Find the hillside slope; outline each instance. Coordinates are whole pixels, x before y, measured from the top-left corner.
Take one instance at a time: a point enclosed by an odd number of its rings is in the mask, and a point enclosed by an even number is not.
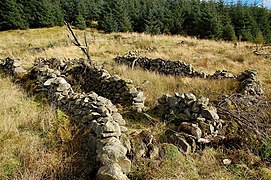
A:
[[[259,79],[262,84],[266,98],[270,103],[271,93],[271,82],[270,78],[271,60],[254,55],[252,49],[247,47],[253,44],[241,43],[237,49],[231,42],[200,40],[188,37],[159,35],[155,36],[133,33],[119,33],[105,34],[92,29],[87,29],[86,31],[92,57],[97,64],[101,65],[112,74],[117,74],[122,77],[132,79],[144,92],[147,98],[146,105],[151,108],[157,104],[157,100],[162,94],[179,92],[180,93],[192,92],[197,96],[207,96],[212,101],[217,101],[221,95],[234,93],[238,88],[236,82],[229,80],[213,80],[197,78],[166,76],[137,68],[133,70],[123,65],[116,64],[113,60],[116,56],[125,54],[130,51],[136,51],[141,56],[174,60],[181,60],[190,64],[197,70],[209,73],[224,69],[234,74],[239,74],[245,70],[250,69],[257,70]],[[18,87],[12,84],[9,78],[1,71],[0,87],[2,108],[1,119],[1,144],[3,148],[0,156],[3,157],[0,162],[4,167],[0,172],[0,177],[4,179],[11,178],[28,179],[78,177],[75,166],[80,161],[70,160],[77,154],[66,154],[68,145],[66,141],[74,127],[69,126],[69,118],[60,112],[56,118],[46,101],[42,98],[28,95]],[[227,179],[257,177],[257,175],[267,179],[270,175],[270,168],[265,163],[261,164],[257,155],[250,154],[246,157],[246,150],[241,150],[233,155],[239,154],[242,159],[236,160],[237,165],[228,167],[222,165],[221,160],[227,156],[216,150],[209,148],[193,155],[185,156],[178,153],[169,147],[169,158],[165,161],[159,162],[148,160],[135,163],[130,177],[135,179],[139,178],[168,179],[166,178],[181,179]],[[85,57],[78,48],[73,46],[64,27],[43,29],[32,29],[21,31],[12,31],[0,32],[0,59],[10,56],[20,58],[24,67],[29,69],[36,58],[42,57],[47,58],[71,59]],[[127,113],[124,108],[123,112],[126,116],[130,129],[136,133],[143,129],[155,133],[158,137],[168,127],[164,122],[157,119],[143,117]],[[79,38],[83,40],[83,31],[76,31]],[[68,131],[62,135],[63,128]],[[143,84],[146,80],[150,83]],[[242,165],[239,161],[244,161]],[[38,165],[33,167],[33,163]]]

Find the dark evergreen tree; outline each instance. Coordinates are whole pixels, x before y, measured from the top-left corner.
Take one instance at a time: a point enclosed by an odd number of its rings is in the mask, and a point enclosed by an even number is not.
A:
[[[235,40],[236,36],[243,40],[250,41],[256,41],[262,35],[266,43],[271,42],[271,14],[267,9],[253,5],[242,4],[240,0],[237,4],[226,5],[223,0],[216,1],[214,0],[207,1],[197,0],[2,0],[0,3],[0,30],[23,28],[48,27],[58,25],[62,25],[64,20],[82,29],[97,23],[99,28],[107,32],[119,31],[124,32],[128,31],[145,32],[153,34],[158,34],[162,33],[171,34],[182,34],[195,36],[203,38],[221,38],[225,40]]]
[[[102,4],[101,5],[101,10],[98,23],[98,28],[103,30],[107,33],[114,32],[114,31],[118,31],[118,23],[115,17],[111,8],[111,5],[110,0],[109,2],[105,2]]]
[[[74,24],[75,26],[82,30],[86,29],[86,25],[85,20],[81,14],[79,14],[76,18]]]
[[[131,31],[132,27],[129,15],[127,10],[128,5],[125,0],[111,0],[111,6],[112,12],[114,16],[114,19],[117,21],[118,25],[118,31],[122,32]]]
[[[237,38],[235,34],[234,27],[232,26],[230,18],[228,14],[226,14],[224,18],[223,16],[224,21],[222,29],[222,33],[221,38],[228,41],[236,41],[237,39]]]
[[[145,22],[145,32],[151,34],[160,34],[161,32],[162,23],[158,16],[159,16],[158,8],[156,8],[155,4],[152,4],[152,2],[149,2],[147,5],[147,10],[144,18]]]
[[[28,27],[28,24],[25,18],[23,13],[22,6],[19,4],[14,0],[1,0],[0,3],[0,30],[19,29],[24,29]]]
[[[202,2],[201,5],[201,14],[200,18],[198,22],[199,29],[198,32],[200,36],[200,37],[207,38],[219,38],[221,37],[222,29],[222,24],[219,17],[218,13],[216,12],[216,8],[214,3],[212,2]]]

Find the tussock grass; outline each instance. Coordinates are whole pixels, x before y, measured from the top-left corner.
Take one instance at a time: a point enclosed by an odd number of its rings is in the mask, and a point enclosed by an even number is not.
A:
[[[0,100],[0,148],[1,146],[0,155],[0,179],[12,179],[16,178],[21,179],[40,179],[45,176],[48,177],[52,177],[55,168],[60,164],[61,158],[57,151],[50,151],[45,145],[42,137],[44,132],[50,127],[49,124],[54,115],[51,112],[49,107],[45,106],[40,106],[35,102],[33,98],[25,96],[25,93],[12,83],[9,78],[1,76],[0,81]]]

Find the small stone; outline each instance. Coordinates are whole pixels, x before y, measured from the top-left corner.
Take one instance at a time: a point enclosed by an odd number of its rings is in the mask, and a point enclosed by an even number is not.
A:
[[[202,98],[198,99],[197,103],[200,107],[201,105],[201,108],[206,108],[208,106],[209,102],[209,98],[204,97],[200,97]]]
[[[133,80],[129,79],[124,79],[125,83],[129,84],[133,84]]]
[[[201,115],[205,118],[211,120],[218,120],[219,118],[219,116],[218,116],[216,108],[212,106],[209,106],[204,109],[202,111]]]
[[[100,167],[96,175],[96,179],[99,180],[129,180],[127,176],[126,175],[122,173],[121,167],[116,163],[114,163]]]
[[[57,84],[67,84],[67,81],[62,77],[59,77],[55,78],[55,79],[54,83]]]
[[[232,161],[229,159],[223,159],[223,164],[226,165],[230,165]]]
[[[121,126],[125,126],[126,124],[126,122],[123,118],[120,113],[113,113],[112,116],[113,120],[119,124]]]
[[[129,93],[133,96],[137,96],[135,95],[139,92],[138,91],[135,87],[132,87],[129,89]]]
[[[133,98],[134,101],[138,103],[144,102],[146,98],[143,93],[142,91],[139,91],[136,96],[136,97]]]
[[[94,116],[99,116],[97,117],[101,116],[101,114],[96,112],[95,112],[90,113]]]
[[[14,73],[17,75],[26,73],[26,70],[24,69],[20,66],[21,67],[17,67],[14,69]]]
[[[124,133],[128,132],[128,128],[124,126],[120,126],[120,129],[122,133]]]
[[[118,129],[115,128],[120,128],[118,124],[113,121],[107,121],[102,127],[102,129],[103,133],[107,133],[114,132]],[[119,127],[116,127],[117,126]]]
[[[56,78],[51,78],[47,80],[46,80],[44,84],[42,85],[46,86],[49,86],[54,82]]]
[[[190,154],[191,152],[191,147],[188,142],[187,142],[183,136],[177,133],[174,133],[174,134],[170,136],[170,137],[175,145],[179,146],[185,153]]]
[[[120,137],[119,139],[122,144],[127,150],[128,153],[130,153],[132,148],[131,146],[131,142],[129,138],[126,134],[123,133]]]
[[[126,156],[127,150],[121,143],[117,138],[113,139],[111,138],[109,142],[106,143],[104,147],[103,146],[100,152],[98,152],[98,160],[104,165],[108,165],[113,163],[117,163],[121,168],[121,171],[126,174],[128,174],[130,171],[131,166],[131,162]]]
[[[159,148],[157,146],[153,146],[149,152],[149,158],[152,159],[150,160],[155,159],[159,157]]]
[[[198,139],[202,136],[202,132],[200,128],[199,129],[198,125],[192,123],[182,122],[178,129],[178,131],[182,131],[187,133],[196,137],[196,139]]]
[[[18,67],[21,66],[21,61],[19,60],[14,60],[13,65],[14,67]]]
[[[189,100],[193,101],[196,101],[197,99],[195,95],[191,93],[185,93],[184,95],[186,100],[191,101]]]
[[[215,129],[213,125],[211,124],[209,124],[209,133],[212,134],[213,134]]]
[[[211,141],[205,138],[199,138],[198,141],[198,143],[205,144],[211,143],[209,142]]]
[[[176,107],[178,103],[178,99],[175,97],[173,96],[168,98],[169,107],[171,108]]]
[[[67,90],[71,88],[71,85],[68,83],[64,83],[66,84],[60,84],[57,89],[57,91],[61,91],[59,92]]]
[[[114,75],[110,77],[109,80],[111,82],[122,80],[118,75]]]

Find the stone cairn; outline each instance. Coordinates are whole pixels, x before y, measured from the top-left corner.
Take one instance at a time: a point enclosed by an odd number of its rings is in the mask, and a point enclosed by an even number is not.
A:
[[[160,58],[152,59],[145,57],[141,57],[137,55],[137,52],[128,52],[127,54],[123,56],[119,56],[114,59],[117,63],[120,63],[125,64],[133,68],[136,67],[134,66],[140,67],[146,70],[153,71],[163,74],[168,75],[180,76],[195,77],[201,78],[220,79],[231,78],[235,78],[235,76],[225,70],[218,70],[213,74],[207,74],[203,72],[197,71],[194,69],[192,65],[181,61],[178,61],[164,60]]]
[[[46,65],[53,69],[59,70],[61,74],[66,76],[69,83],[74,86],[80,86],[80,89],[87,93],[92,91],[96,92],[100,95],[109,99],[115,104],[118,103],[127,106],[132,106],[135,111],[141,112],[145,110],[144,102],[146,98],[141,90],[133,85],[133,81],[130,79],[125,79],[121,78],[117,75],[111,75],[104,69],[98,66],[94,67],[87,67],[79,60],[59,60],[54,58],[52,59],[41,59],[37,60],[35,64],[38,66],[42,66]]]
[[[48,99],[48,101],[55,105],[60,109],[81,121],[91,127],[91,132],[89,132],[89,152],[95,156],[96,161],[93,163],[99,168],[95,178],[102,180],[105,179],[124,180],[128,179],[127,174],[130,172],[131,162],[126,156],[129,146],[125,146],[124,144],[130,144],[123,140],[126,135],[127,129],[125,126],[126,122],[118,112],[116,107],[107,99],[92,92],[86,94],[84,93],[74,93],[71,86],[64,77],[60,76],[59,72],[52,69],[47,66],[34,66],[27,75],[18,60],[15,60],[9,58],[0,61],[0,68],[2,68],[10,74],[15,75],[19,73],[24,72],[28,79],[34,81],[35,85],[34,92],[40,92],[44,93]]]
[[[223,132],[222,127],[223,129],[224,120],[220,119],[218,114],[216,108],[209,103],[209,99],[204,97],[198,98],[192,93],[180,94],[176,93],[172,96],[167,94],[158,99],[159,104],[156,108],[156,111],[163,117],[169,121],[174,123],[178,127],[177,132],[171,131],[166,132],[166,133],[174,144],[179,146],[184,152],[189,153],[196,151],[197,144],[202,144],[215,143],[224,138]]]

